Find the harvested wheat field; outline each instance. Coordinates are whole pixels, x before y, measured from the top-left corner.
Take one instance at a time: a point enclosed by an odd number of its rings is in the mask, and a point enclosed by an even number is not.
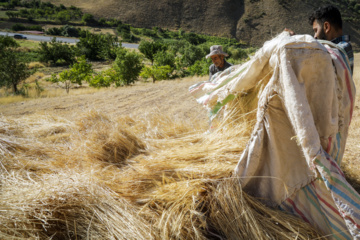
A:
[[[223,122],[212,134],[206,134],[208,127],[207,113],[188,93],[188,86],[205,79],[188,79],[150,83],[140,83],[134,86],[80,95],[41,99],[0,106],[0,173],[0,239],[222,239],[322,239],[321,235],[300,219],[280,211],[267,208],[241,190],[240,184],[231,175],[242,151],[249,139],[255,117],[256,102],[249,97],[238,103],[244,114],[236,113],[237,118]],[[360,120],[359,97],[357,97],[353,120],[342,167],[354,186],[359,182],[359,131]],[[360,82],[360,54],[356,54],[355,81]]]

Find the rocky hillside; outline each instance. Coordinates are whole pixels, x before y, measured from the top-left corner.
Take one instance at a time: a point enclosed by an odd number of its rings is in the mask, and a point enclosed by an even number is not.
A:
[[[62,3],[65,5],[74,5],[83,9],[83,11],[93,14],[97,17],[114,18],[119,19],[136,27],[142,27],[151,28],[156,26],[173,30],[180,29],[201,33],[221,36],[234,37],[255,46],[262,45],[264,41],[269,39],[282,31],[285,27],[293,29],[297,33],[305,33],[312,34],[311,26],[307,22],[308,15],[316,8],[322,5],[330,3],[337,5],[341,9],[344,20],[344,32],[351,35],[351,39],[357,50],[360,50],[360,3],[356,0],[244,0],[166,0],[149,1],[137,0],[79,0],[75,1],[71,0],[52,0],[50,1],[57,4]]]

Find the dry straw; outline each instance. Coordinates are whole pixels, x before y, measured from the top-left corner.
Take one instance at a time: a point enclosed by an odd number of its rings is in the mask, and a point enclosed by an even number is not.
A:
[[[249,138],[256,115],[256,96],[262,88],[257,88],[250,93],[241,97],[228,109],[226,117],[218,120],[220,126],[211,133],[206,133],[207,129],[206,124],[197,123],[196,119],[180,120],[158,113],[137,118],[128,116],[118,119],[113,119],[99,112],[89,112],[73,122],[51,116],[39,115],[14,119],[4,117],[0,118],[0,156],[1,162],[0,189],[0,238],[5,239],[219,239],[313,239],[321,236],[314,229],[299,219],[282,212],[267,208],[243,192],[238,180],[230,177],[236,163]]]

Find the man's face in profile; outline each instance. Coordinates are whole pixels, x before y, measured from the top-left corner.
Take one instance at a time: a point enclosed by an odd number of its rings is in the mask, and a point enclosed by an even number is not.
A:
[[[223,61],[224,57],[223,55],[214,55],[212,56],[211,57],[212,61],[215,66],[218,67],[223,65]]]
[[[316,20],[313,22],[313,24],[314,38],[316,39],[327,40],[323,25],[321,24]]]

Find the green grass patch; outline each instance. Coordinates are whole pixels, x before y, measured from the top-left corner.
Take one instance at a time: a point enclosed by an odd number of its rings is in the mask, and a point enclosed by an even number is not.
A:
[[[35,50],[39,48],[40,41],[39,43],[39,41],[23,40],[17,40],[17,42],[20,46],[22,48],[26,48],[30,50]]]
[[[17,52],[19,59],[22,62],[28,63],[32,62],[36,62],[40,61],[39,58],[39,54],[37,52],[31,51],[29,52]]]
[[[8,18],[7,14],[6,16],[6,11],[0,11],[0,18]]]

